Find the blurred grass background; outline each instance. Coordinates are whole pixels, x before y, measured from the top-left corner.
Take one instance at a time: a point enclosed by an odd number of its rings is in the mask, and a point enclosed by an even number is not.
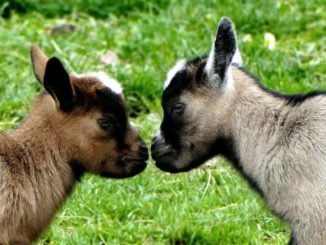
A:
[[[87,0],[48,1],[42,0],[0,0],[0,130],[7,130],[15,127],[27,113],[33,98],[42,90],[33,75],[30,63],[29,48],[32,43],[38,44],[48,55],[55,55],[62,59],[70,72],[81,72],[103,70],[123,83],[130,114],[135,122],[142,126],[142,134],[149,145],[153,133],[158,129],[162,114],[160,103],[163,82],[167,71],[179,59],[208,53],[220,17],[229,16],[235,22],[240,46],[246,67],[260,78],[267,87],[288,93],[294,93],[326,88],[326,35],[326,8],[323,0],[254,1],[219,0],[175,0],[139,1]],[[172,175],[164,173],[154,168],[152,162],[147,170],[139,176],[126,180],[108,180],[87,174],[58,214],[47,232],[39,240],[38,244],[286,244],[289,237],[288,228],[266,209],[261,198],[249,188],[246,182],[222,158],[217,158],[197,170],[184,174]],[[103,64],[100,59],[108,51],[115,53],[120,61],[114,65]],[[276,39],[275,47],[267,47],[270,41],[264,37],[268,34]],[[68,24],[75,28],[71,31],[59,28]]]

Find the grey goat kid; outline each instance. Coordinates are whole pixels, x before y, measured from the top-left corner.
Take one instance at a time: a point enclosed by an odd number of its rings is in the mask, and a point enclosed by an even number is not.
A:
[[[241,67],[241,57],[237,48],[236,35],[231,21],[224,17],[219,24],[217,34],[208,57],[200,57],[190,60],[180,60],[168,74],[162,99],[164,115],[160,130],[154,138],[152,145],[152,154],[158,168],[173,173],[187,171],[197,167],[214,156],[220,154],[224,156],[234,164],[263,196],[269,206],[280,218],[289,223],[293,231],[290,244],[326,244],[326,97],[324,92],[315,92],[305,95],[284,95],[267,90],[252,76]]]

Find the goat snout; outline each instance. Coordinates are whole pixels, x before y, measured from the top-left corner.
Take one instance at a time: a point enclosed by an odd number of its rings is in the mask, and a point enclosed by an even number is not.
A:
[[[143,156],[143,160],[144,158],[146,162],[147,161],[149,157],[148,149],[145,142],[144,143],[143,139],[139,147],[139,153],[142,158]]]
[[[138,143],[137,145],[137,149],[129,149],[123,153],[119,160],[119,162],[124,163],[131,163],[131,162],[135,163],[135,164],[144,162],[144,163],[148,160],[149,156],[148,149],[144,141],[140,138]]]
[[[157,162],[159,162],[163,160],[165,158],[172,156],[175,152],[172,148],[172,146],[167,144],[166,143],[164,138],[161,134],[157,134],[153,139],[152,141],[151,150],[153,159]]]

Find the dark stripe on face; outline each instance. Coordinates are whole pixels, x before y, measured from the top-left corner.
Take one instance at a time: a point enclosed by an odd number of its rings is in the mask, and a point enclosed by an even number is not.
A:
[[[196,82],[197,75],[199,71],[201,76],[202,75],[206,62],[207,56],[201,56],[194,58],[187,61],[186,64],[186,68],[177,72],[173,78],[172,79],[169,85],[165,90],[162,97],[162,106],[170,100],[181,95],[182,92],[186,89],[191,86],[194,81]],[[192,74],[188,73],[187,68],[187,67],[191,66],[195,66],[194,67],[198,66],[198,71],[196,74]]]
[[[190,77],[188,75],[186,70],[182,70],[182,71],[177,72],[173,78],[172,79],[169,85],[165,90],[163,94],[162,101],[162,102],[163,107],[165,103],[174,98],[180,95],[184,89],[188,87],[191,81]]]
[[[124,102],[122,98],[118,94],[114,93],[108,88],[104,88],[97,91],[97,104],[101,110],[103,114],[103,118],[108,120],[112,125],[113,129],[108,132],[111,136],[115,138],[119,149],[123,149],[126,148],[125,137],[126,132],[128,128],[128,123],[127,110]]]
[[[180,147],[179,137],[177,133],[179,128],[176,124],[171,114],[171,106],[179,101],[179,97],[184,90],[190,85],[191,79],[188,75],[186,70],[182,70],[178,72],[172,79],[169,85],[165,90],[162,97],[162,105],[164,113],[163,120],[161,126],[161,130],[164,136],[167,143],[172,145],[176,148]]]
[[[197,57],[188,61],[187,61],[185,69],[183,69],[177,72],[170,82],[168,86],[163,93],[162,100],[162,105],[164,113],[163,120],[161,126],[161,131],[167,143],[174,146],[174,148],[179,148],[181,144],[179,134],[183,126],[183,118],[173,116],[171,112],[173,105],[180,102],[180,96],[185,90],[194,88],[196,87],[197,75],[202,79],[204,67],[206,63],[206,57]],[[196,74],[192,74],[191,71],[197,71]],[[197,65],[199,68],[195,69]]]

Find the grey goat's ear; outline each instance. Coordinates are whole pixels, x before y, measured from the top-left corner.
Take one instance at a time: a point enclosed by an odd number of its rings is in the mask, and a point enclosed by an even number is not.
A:
[[[208,78],[210,82],[218,83],[222,83],[226,81],[228,73],[227,72],[237,48],[236,34],[232,23],[230,19],[226,17],[224,17],[220,20],[216,36],[211,49],[205,68]]]

